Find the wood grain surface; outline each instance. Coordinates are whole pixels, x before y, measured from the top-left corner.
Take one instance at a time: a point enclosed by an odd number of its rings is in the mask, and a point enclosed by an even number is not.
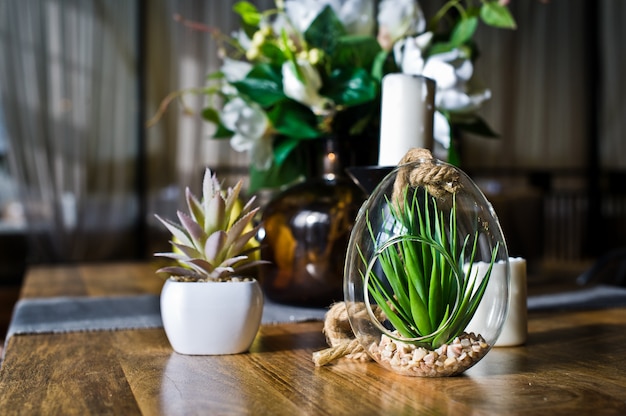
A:
[[[391,373],[373,362],[365,363],[342,360],[327,367],[316,368],[311,361],[312,352],[326,347],[321,322],[313,322],[262,326],[249,353],[229,356],[184,356],[173,352],[162,329],[122,331],[81,332],[51,335],[20,335],[10,338],[0,372],[0,415],[31,414],[191,415],[195,414],[228,415],[340,415],[375,414],[389,415],[450,414],[524,415],[529,414],[626,414],[626,308],[597,311],[530,313],[528,344],[522,347],[492,349],[482,361],[463,375],[450,378],[410,378]],[[25,280],[21,297],[88,296],[158,293],[162,282],[156,277],[151,264],[115,264],[31,269]]]

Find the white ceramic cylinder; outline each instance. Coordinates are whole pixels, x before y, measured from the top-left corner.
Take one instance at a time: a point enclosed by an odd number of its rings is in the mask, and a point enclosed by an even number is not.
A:
[[[422,76],[416,76],[398,73],[386,75],[382,80],[381,119],[379,166],[395,166],[411,148],[423,148],[433,150],[433,125],[435,81]]]
[[[509,258],[510,278],[509,282],[507,315],[499,336],[494,346],[498,347],[515,346],[524,344],[527,337],[527,296],[526,261],[522,258]],[[481,302],[472,320],[466,330],[481,333],[483,325],[489,318],[489,305],[494,302],[497,297],[501,297],[507,295],[500,290],[502,286],[488,285]],[[507,262],[498,262],[493,265],[490,280],[500,281],[506,277]],[[482,278],[489,268],[489,263],[483,262],[474,263],[473,273]]]
[[[510,277],[509,304],[508,313],[501,333],[495,345],[500,347],[509,346],[516,346],[524,344],[527,338],[527,273],[526,260],[522,258],[509,258],[510,272]]]
[[[212,355],[235,354],[247,351],[251,345],[258,331],[261,322],[263,307],[263,294],[259,284],[256,280],[237,282],[180,282],[168,279],[162,289],[160,300],[161,312],[164,329],[172,347],[178,353],[190,355]]]

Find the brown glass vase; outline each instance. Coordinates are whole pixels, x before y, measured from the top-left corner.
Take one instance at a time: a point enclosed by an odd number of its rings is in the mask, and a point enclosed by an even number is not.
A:
[[[343,271],[349,236],[359,208],[365,199],[365,193],[346,176],[337,139],[329,138],[321,141],[323,149],[319,154],[320,173],[313,178],[293,186],[277,195],[263,210],[263,223],[261,247],[261,258],[270,262],[259,270],[261,285],[268,299],[280,303],[305,306],[326,306],[343,299]]]

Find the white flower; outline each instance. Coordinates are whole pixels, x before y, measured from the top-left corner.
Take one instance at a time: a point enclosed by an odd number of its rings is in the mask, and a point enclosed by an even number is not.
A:
[[[434,140],[443,146],[443,148],[448,149],[450,144],[451,128],[448,120],[440,111],[435,111],[433,121],[433,134]]]
[[[343,24],[349,34],[367,35],[372,33],[374,28],[373,15],[373,0],[287,0],[285,3],[285,10],[290,20],[297,30],[301,32],[305,32],[314,20],[326,6],[330,6]]]
[[[251,63],[244,61],[235,60],[227,57],[223,58],[223,63],[221,67],[221,71],[224,75],[227,81],[232,83],[244,79],[253,67]]]
[[[379,27],[378,38],[379,43],[383,49],[390,50],[396,41],[404,37],[422,33],[426,27],[426,20],[422,10],[417,1],[413,0],[382,0],[379,5],[379,9],[377,18]]]
[[[238,30],[231,33],[231,37],[239,43],[242,48],[242,49],[246,50],[250,48],[252,44],[252,41],[243,29]]]
[[[433,32],[427,32],[415,37],[407,37],[396,42],[393,47],[394,59],[401,69],[401,72],[412,75],[421,75],[424,69],[425,60],[423,54],[423,53],[429,46],[433,36]]]
[[[262,108],[256,103],[249,103],[238,97],[236,97],[225,104],[221,113],[221,121],[225,127],[234,132],[230,142],[233,149],[240,152],[247,151],[252,159],[252,163],[260,170],[266,170],[270,168],[273,156],[271,136],[266,134],[269,124],[269,122]]]
[[[338,13],[336,10],[337,15],[344,25],[348,34],[359,35],[370,35],[374,33],[373,0],[345,0],[339,2],[341,6]]]
[[[322,86],[322,81],[320,76],[316,69],[306,60],[302,59],[298,59],[296,64],[291,61],[286,61],[282,66],[283,90],[286,96],[307,106],[316,114],[322,114],[333,104],[329,99],[319,95],[319,90]],[[298,75],[296,71],[299,71],[303,79],[299,79]]]
[[[490,99],[491,95],[490,89],[482,88],[477,88],[473,80],[473,64],[467,55],[460,48],[447,52],[433,55],[429,57],[424,66],[422,74],[427,77],[434,79],[437,85],[437,91],[435,99],[435,103],[437,108],[453,112],[464,113],[470,113],[478,110],[484,101]]]

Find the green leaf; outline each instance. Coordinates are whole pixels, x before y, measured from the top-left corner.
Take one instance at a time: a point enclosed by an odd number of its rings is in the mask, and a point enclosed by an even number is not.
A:
[[[329,82],[320,90],[320,94],[331,99],[338,105],[350,106],[362,104],[373,100],[378,97],[379,83],[365,70],[361,68],[355,68],[351,69],[338,69],[333,71],[329,79]]]
[[[260,47],[260,52],[262,56],[263,56],[274,64],[278,66],[283,64],[287,59],[284,52],[274,43],[268,42],[264,42]]]
[[[480,10],[480,16],[487,25],[493,26],[498,28],[515,29],[516,27],[516,23],[508,8],[502,5],[497,1],[485,1]]]
[[[267,114],[268,117],[276,131],[283,135],[298,139],[309,139],[319,137],[321,132],[317,128],[317,121],[315,116],[308,107],[302,105],[292,100],[284,100],[275,105]]]
[[[203,109],[201,114],[202,118],[209,122],[216,124],[220,124],[220,119],[219,112],[215,109],[211,107],[206,107],[208,108]]]
[[[274,148],[274,161],[278,166],[282,166],[284,164],[289,160],[289,157],[297,147],[303,139],[295,137],[285,136],[278,136],[275,141]]]
[[[253,26],[258,26],[261,20],[261,15],[257,9],[252,3],[245,1],[241,1],[236,3],[233,7],[233,11],[241,16],[243,22],[247,24]]]
[[[364,68],[369,71],[378,55],[382,50],[377,40],[372,36],[360,36],[351,35],[345,36],[338,39],[331,61],[335,67],[357,68]]]
[[[478,26],[478,17],[468,17],[470,18],[461,19],[454,28],[451,35],[450,39],[450,43],[456,47],[461,45],[472,39],[476,30]]]
[[[448,150],[448,163],[452,165],[457,167],[461,165],[461,157],[456,145],[452,142],[451,142],[449,147]]]
[[[451,51],[451,50],[455,49],[456,46],[451,42],[436,42],[431,45],[428,49],[425,55],[428,57],[434,55]]]
[[[224,79],[225,77],[224,73],[221,71],[216,71],[212,73],[211,73],[206,77],[208,81],[213,80],[217,80]]]
[[[432,329],[427,307],[418,294],[414,286],[411,283],[409,286],[409,293],[411,309],[411,313],[414,322],[421,336],[431,335]]]
[[[291,158],[280,164],[274,162],[268,170],[259,170],[254,167],[254,163],[250,165],[250,180],[248,192],[254,193],[262,189],[279,188],[284,185],[291,183],[304,176],[305,173],[304,164],[297,160]]]
[[[265,63],[254,65],[252,70],[248,73],[244,79],[233,83],[232,84],[237,90],[251,99],[263,107],[267,107],[277,103],[287,97],[283,93],[281,67]]]
[[[304,33],[304,37],[310,48],[318,48],[323,50],[332,55],[335,48],[338,43],[338,39],[346,35],[345,29],[341,21],[337,16],[331,7],[327,5],[318,15]]]

